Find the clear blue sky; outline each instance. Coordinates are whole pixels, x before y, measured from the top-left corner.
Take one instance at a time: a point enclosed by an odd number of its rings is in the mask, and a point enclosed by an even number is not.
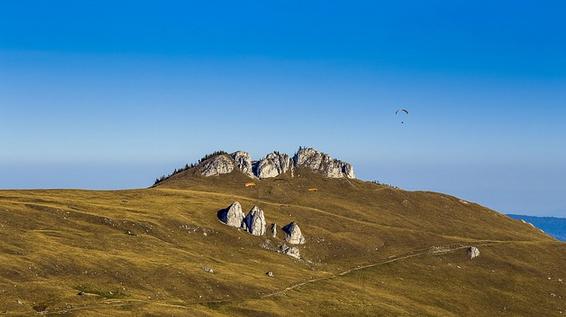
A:
[[[313,146],[353,163],[360,178],[381,180],[404,188],[442,191],[478,202],[501,211],[537,215],[566,216],[566,3],[562,1],[90,1],[18,1],[0,2],[0,188],[130,188],[150,185],[154,178],[214,150],[247,150],[257,157],[275,149],[292,153],[300,145]],[[403,126],[393,112],[402,105],[411,112]]]

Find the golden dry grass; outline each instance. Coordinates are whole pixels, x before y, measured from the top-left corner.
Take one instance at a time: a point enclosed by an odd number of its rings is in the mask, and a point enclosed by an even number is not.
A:
[[[58,190],[0,191],[0,314],[28,316],[39,311],[53,315],[78,316],[291,316],[560,316],[561,309],[566,314],[565,296],[566,264],[565,245],[526,225],[478,205],[445,195],[425,192],[409,192],[354,180],[331,180],[300,170],[300,177],[257,181],[254,187],[245,187],[249,179],[239,173],[209,178],[193,176],[190,169],[151,189],[112,191]],[[220,223],[216,217],[219,210],[227,206],[237,199],[247,211],[255,204],[264,209],[268,221],[283,225],[296,220],[308,240],[301,248],[302,262],[259,246],[269,239],[274,246],[282,242],[280,238],[255,237]],[[481,256],[471,261],[467,258],[464,246],[479,245]],[[447,252],[432,252],[431,247],[443,247]],[[214,273],[204,272],[203,267],[213,267]],[[266,277],[267,270],[274,272],[275,278]]]

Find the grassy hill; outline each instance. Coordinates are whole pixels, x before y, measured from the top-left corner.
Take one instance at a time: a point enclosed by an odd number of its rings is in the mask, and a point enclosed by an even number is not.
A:
[[[566,313],[566,245],[529,226],[481,206],[442,194],[427,192],[410,192],[356,180],[324,178],[300,169],[296,178],[281,177],[254,182],[257,186],[245,187],[251,180],[238,172],[204,179],[189,168],[148,189],[113,191],[60,190],[0,190],[0,314],[28,316],[38,312],[49,315],[78,316],[360,316],[559,316]],[[308,240],[300,249],[303,259],[299,261],[261,246],[281,244],[282,238],[256,237],[218,222],[216,213],[237,199],[246,211],[256,204],[265,211],[267,221],[283,225],[295,220]],[[472,261],[466,255],[466,246],[477,246],[482,254]],[[205,272],[204,267],[213,268],[214,273]],[[266,276],[272,270],[274,277]]]

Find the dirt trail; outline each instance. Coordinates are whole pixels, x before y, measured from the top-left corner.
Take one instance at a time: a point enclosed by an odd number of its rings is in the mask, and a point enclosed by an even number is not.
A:
[[[331,280],[340,277],[359,271],[379,266],[401,261],[420,256],[432,254],[429,248],[427,251],[422,251],[415,253],[410,253],[406,255],[400,256],[374,263],[362,266],[352,268],[342,272],[335,274],[331,276],[308,280],[289,286],[282,290],[275,292],[262,296],[262,298],[267,298],[283,294],[287,292],[308,284],[311,284],[323,281]],[[438,255],[445,254],[469,248],[469,246],[458,246],[460,247],[448,248],[444,249],[441,251],[433,254]],[[491,243],[477,244],[475,245],[480,246],[486,246],[492,244],[499,243],[501,242],[489,242]]]
[[[182,305],[178,304],[172,304],[161,302],[138,299],[119,299],[105,300],[95,304],[80,306],[62,310],[45,312],[46,315],[55,315],[66,314],[70,312],[85,310],[102,309],[113,307],[122,307],[128,305],[154,305],[164,307],[179,309],[189,310],[196,305],[224,304],[234,302],[240,302],[250,300],[265,299],[285,294],[287,292],[292,291],[306,285],[313,284],[338,278],[360,271],[379,266],[402,261],[426,255],[441,255],[463,250],[470,246],[456,246],[458,247],[445,248],[438,252],[432,254],[430,248],[424,249],[420,249],[401,255],[362,266],[354,267],[347,270],[324,277],[304,281],[290,285],[283,289],[259,296],[246,298],[235,298],[218,300],[198,301]],[[492,242],[475,244],[475,246],[487,246],[502,243],[509,243],[512,241],[490,241]],[[20,314],[14,314],[11,316],[22,315]]]

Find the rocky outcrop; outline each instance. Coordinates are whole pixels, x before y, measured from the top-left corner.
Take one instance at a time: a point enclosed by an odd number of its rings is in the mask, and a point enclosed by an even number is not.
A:
[[[355,178],[353,167],[348,163],[343,162],[339,160],[334,159],[328,155],[312,148],[300,148],[293,158],[295,168],[302,167],[307,168],[320,173],[329,178]]]
[[[253,170],[253,166],[251,156],[246,152],[241,151],[237,151],[229,155],[233,159],[235,163],[235,167],[238,169],[243,173],[251,177],[255,177]]]
[[[263,210],[257,206],[254,206],[245,217],[240,203],[236,201],[227,208],[218,212],[218,216],[221,221],[227,225],[238,228],[242,228],[252,235],[259,236],[264,236],[266,233],[266,224],[267,224]],[[300,228],[295,222],[292,222],[282,228],[285,233],[285,240],[290,246],[284,243],[278,246],[274,245],[272,238],[277,238],[277,223],[272,223],[270,227],[270,232],[271,238],[266,238],[260,245],[263,249],[279,252],[297,259],[301,259],[299,248],[295,245],[305,244],[306,240],[302,234]]]
[[[478,248],[473,246],[468,248],[467,253],[470,259],[473,259],[479,256],[480,254],[480,252]]]
[[[230,173],[235,170],[239,171],[252,178],[258,178],[262,179],[276,177],[284,174],[288,174],[294,177],[294,171],[298,168],[306,168],[331,178],[355,178],[354,168],[348,163],[334,159],[328,155],[312,148],[304,148],[300,147],[298,151],[292,158],[287,154],[274,151],[259,161],[253,161],[251,157],[247,152],[239,151],[229,154],[222,152],[209,158],[197,166],[199,174],[206,177]]]
[[[245,226],[246,224],[247,231],[253,235],[260,236],[264,235],[266,232],[266,222],[263,210],[256,206],[254,206],[247,215],[244,220]]]
[[[245,223],[244,221],[245,216],[242,210],[240,203],[236,201],[227,209],[221,212],[219,217],[222,222],[229,226],[247,229],[244,227]]]
[[[286,234],[285,239],[288,243],[293,244],[304,244],[306,241],[300,230],[299,226],[294,222],[291,222],[291,223],[283,227],[282,229]]]
[[[259,179],[276,177],[282,174],[293,171],[293,162],[289,155],[282,153],[276,152],[272,152],[263,159],[257,162],[256,161],[254,173]]]
[[[213,157],[209,159],[202,163],[199,167],[199,171],[201,175],[206,177],[219,175],[231,173],[235,167],[235,163],[233,159],[226,155],[222,154]]]
[[[294,246],[288,246],[285,244],[283,244],[280,248],[281,253],[285,254],[294,258],[299,259],[301,258],[299,248]]]

